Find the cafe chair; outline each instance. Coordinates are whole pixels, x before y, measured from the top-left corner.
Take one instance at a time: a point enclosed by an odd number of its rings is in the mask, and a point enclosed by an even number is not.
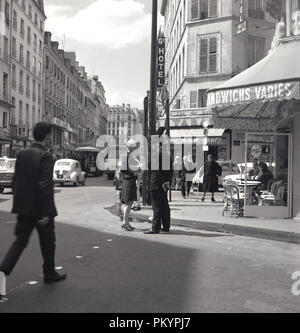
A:
[[[240,217],[244,216],[244,199],[245,197],[243,192],[242,194],[238,186],[233,182],[228,182],[228,181],[223,183],[224,193],[225,191],[224,203],[224,207],[222,215],[223,216],[224,216],[226,211],[231,213],[231,217],[235,216]]]

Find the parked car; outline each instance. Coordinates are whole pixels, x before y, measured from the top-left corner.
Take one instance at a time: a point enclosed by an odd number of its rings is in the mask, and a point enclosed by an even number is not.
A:
[[[62,186],[65,184],[72,184],[73,186],[77,186],[78,184],[85,185],[86,177],[86,173],[82,171],[81,166],[79,161],[70,159],[61,159],[57,161],[56,162],[54,168],[53,175],[53,179],[55,184],[59,184]]]
[[[95,161],[90,161],[87,163],[87,167],[86,172],[87,176],[90,175],[92,175],[96,177],[99,177],[101,173],[99,169],[98,169]]]
[[[4,158],[0,158],[0,193],[3,193],[5,188],[11,188],[12,186],[12,181],[15,170],[16,160],[15,158],[11,158],[3,157]]]

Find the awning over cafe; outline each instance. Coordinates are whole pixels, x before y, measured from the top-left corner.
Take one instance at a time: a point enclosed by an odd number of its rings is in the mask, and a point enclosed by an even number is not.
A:
[[[300,41],[282,43],[273,51],[267,56],[259,62],[221,85],[208,91],[208,107],[218,107],[245,104],[249,104],[255,102],[261,102],[278,101],[296,99],[300,99],[300,63],[299,59],[300,51]]]
[[[299,59],[300,49],[300,40],[283,42],[273,51],[267,56],[259,62],[216,88],[208,90],[208,104],[212,109],[215,126],[219,128],[223,128],[258,131],[256,130],[270,131],[275,130],[279,120],[286,118],[292,108],[299,104],[300,100],[300,63]]]

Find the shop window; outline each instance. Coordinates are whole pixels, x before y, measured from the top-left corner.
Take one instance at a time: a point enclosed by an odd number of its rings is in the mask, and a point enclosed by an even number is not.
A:
[[[210,73],[217,72],[217,60],[218,54],[217,41],[217,37],[201,37],[199,42],[200,46],[200,50],[199,69],[200,74],[205,73]]]
[[[262,59],[265,55],[265,40],[266,39],[257,37],[249,36],[248,39],[248,65],[249,67],[253,65]]]
[[[218,16],[218,12],[217,8],[218,2],[217,0],[192,0],[191,7],[191,20],[199,20],[211,18],[216,17]]]

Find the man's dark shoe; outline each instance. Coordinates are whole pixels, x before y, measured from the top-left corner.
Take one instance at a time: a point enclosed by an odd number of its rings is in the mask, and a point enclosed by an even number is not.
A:
[[[216,202],[214,198],[211,198],[212,203],[213,202]]]
[[[135,207],[134,206],[133,211],[140,211],[141,209],[141,207]]]
[[[154,230],[147,230],[149,231],[145,231],[144,234],[158,234],[161,232]]]
[[[167,232],[170,232],[170,230],[166,228],[162,228],[161,231],[169,233]]]
[[[56,273],[49,275],[45,275],[44,278],[44,283],[53,283],[65,280],[67,276],[67,274],[60,274],[56,272]]]

